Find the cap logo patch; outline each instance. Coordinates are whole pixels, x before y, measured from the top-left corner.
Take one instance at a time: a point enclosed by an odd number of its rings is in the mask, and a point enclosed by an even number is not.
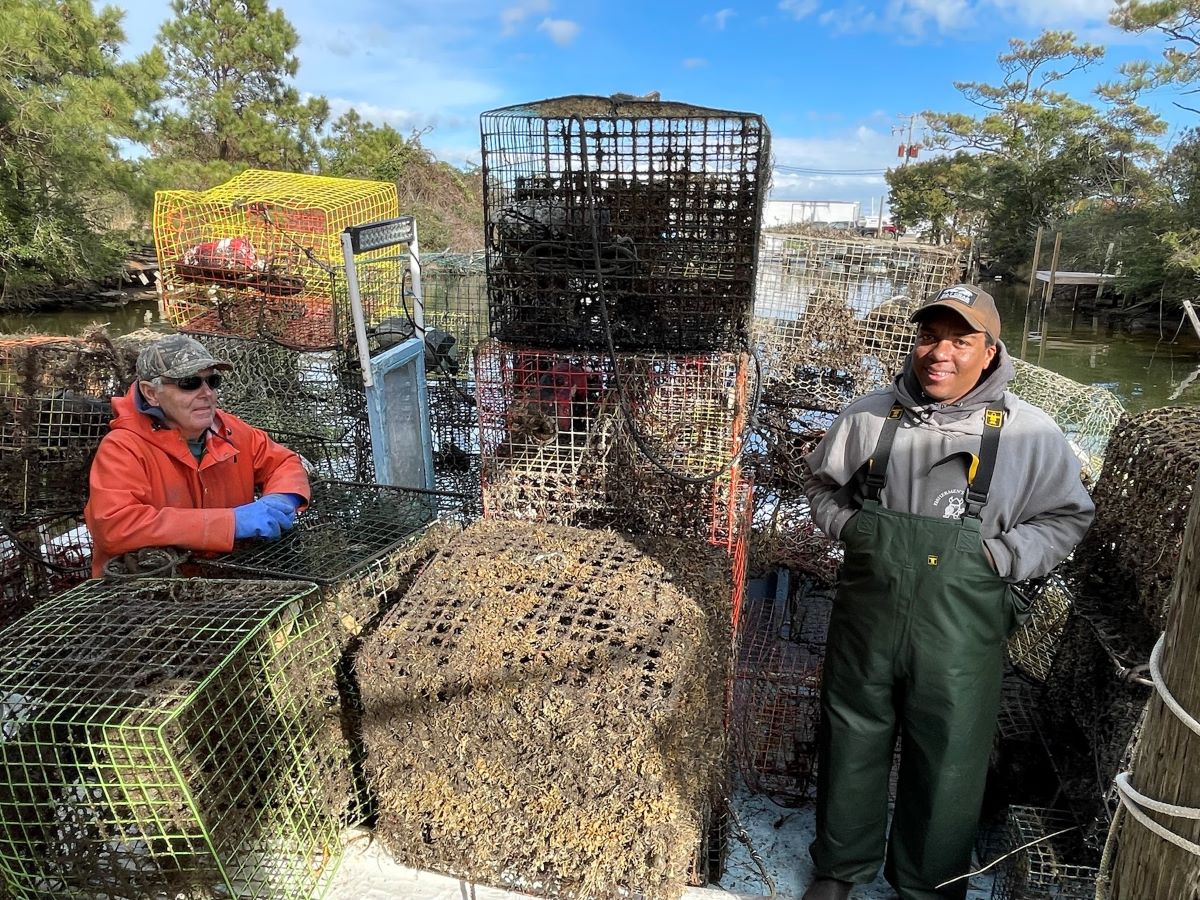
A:
[[[973,306],[976,301],[977,297],[975,293],[965,289],[959,288],[949,288],[941,290],[935,300],[952,299],[958,300],[969,306]]]

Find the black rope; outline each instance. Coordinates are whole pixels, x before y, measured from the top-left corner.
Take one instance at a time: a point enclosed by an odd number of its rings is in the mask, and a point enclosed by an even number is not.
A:
[[[591,230],[594,269],[597,275],[597,297],[607,350],[613,369],[613,377],[617,390],[620,407],[639,452],[657,468],[669,477],[684,484],[700,485],[712,483],[731,470],[744,453],[754,426],[761,397],[762,375],[761,361],[748,343],[744,350],[755,363],[755,388],[738,450],[716,471],[699,476],[687,476],[673,470],[650,448],[645,438],[636,428],[618,363],[603,282],[605,271],[601,254],[601,244],[597,219],[597,211],[590,174],[584,119],[577,112],[571,118],[579,127],[580,150]]]

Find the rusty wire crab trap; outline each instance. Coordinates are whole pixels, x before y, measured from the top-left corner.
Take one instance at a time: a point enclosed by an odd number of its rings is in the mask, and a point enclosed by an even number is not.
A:
[[[220,388],[220,406],[268,433],[305,457],[321,476],[352,481],[368,481],[373,473],[370,431],[361,369],[353,356],[339,350],[299,351],[267,341],[199,333],[192,335],[216,357],[234,366]]]
[[[26,517],[43,518],[48,514],[77,512],[83,508],[89,462],[112,417],[111,398],[125,390],[133,376],[129,361],[102,336],[91,338],[31,336],[0,339],[0,507],[9,523]]]
[[[769,133],[761,116],[654,100],[570,96],[487,111],[481,117],[491,335],[514,343],[548,347],[603,347],[607,336],[600,303],[607,307],[607,329],[619,349],[731,349],[745,346],[753,300],[754,275],[761,211],[769,183]]]
[[[310,898],[323,892],[340,860],[338,821],[349,794],[349,759],[337,718],[333,644],[312,603],[313,585],[286,582],[194,580],[90,581],[40,607],[0,635],[0,779],[0,870],[12,898],[97,897],[119,900],[164,897]]]
[[[764,401],[837,412],[853,397],[888,383],[912,348],[914,328],[908,319],[927,296],[958,279],[959,261],[954,251],[919,245],[901,245],[894,242],[769,234],[764,236],[760,251],[753,330],[755,343],[764,359]]]
[[[816,745],[820,711],[820,690],[825,642],[831,608],[829,596],[806,580],[796,584],[781,570],[774,582],[775,591],[747,601],[739,629],[738,653],[732,700],[732,749],[736,768],[748,788],[786,806],[812,798],[815,789]]]
[[[17,527],[0,524],[0,627],[6,625],[42,601],[87,579],[91,571],[92,541],[80,513],[25,520]]]
[[[271,340],[298,349],[326,349],[343,344],[351,329],[340,235],[348,227],[395,217],[399,212],[396,185],[389,183],[250,169],[206,192],[162,191],[155,196],[154,235],[160,271],[162,313],[172,324],[192,331]],[[404,313],[402,290],[404,265],[400,261],[372,266],[370,278],[360,285],[370,324]],[[388,251],[375,251],[367,258],[384,258]]]
[[[693,534],[728,542],[741,525],[749,492],[736,459],[740,450],[747,405],[747,367],[744,355],[733,353],[704,354],[618,353],[616,371],[608,354],[527,349],[491,342],[480,346],[476,361],[476,384],[480,418],[484,508],[486,516],[563,524],[617,527],[631,532]],[[646,457],[647,448],[666,471]],[[689,484],[672,477],[700,479]]]
[[[1014,805],[1009,810],[1007,820],[1007,841],[1012,848],[1024,848],[1015,853],[996,879],[992,893],[993,900],[1095,900],[1098,872],[1095,858],[1090,862],[1080,861],[1081,845],[1077,820],[1057,810]]]
[[[263,577],[292,578],[329,586],[400,546],[441,516],[462,521],[465,497],[426,489],[326,480],[312,483],[312,502],[299,516],[294,527],[277,541],[245,541],[231,552],[201,561],[204,568],[217,573],[241,573]]]
[[[729,674],[729,567],[725,553],[672,538],[640,537],[538,524],[483,520],[475,524],[439,553],[365,643],[357,664],[365,706],[368,774],[379,796],[378,837],[404,863],[544,895],[609,897],[640,894],[648,899],[677,897],[689,875],[725,770],[724,695]],[[429,753],[430,747],[457,747],[454,753]]]

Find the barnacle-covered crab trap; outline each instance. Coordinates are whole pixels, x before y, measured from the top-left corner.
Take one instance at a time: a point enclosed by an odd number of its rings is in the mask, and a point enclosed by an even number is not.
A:
[[[349,750],[341,732],[334,675],[336,647],[314,601],[317,589],[308,583],[174,579],[132,581],[92,580],[40,606],[0,636],[0,890],[12,898],[306,898],[324,893],[340,859],[339,826],[352,786]]]
[[[606,330],[620,349],[727,349],[744,346],[750,324],[760,216],[769,181],[769,131],[760,115],[618,96],[571,96],[491,110],[481,116],[491,334],[509,342],[547,347],[604,347]]]

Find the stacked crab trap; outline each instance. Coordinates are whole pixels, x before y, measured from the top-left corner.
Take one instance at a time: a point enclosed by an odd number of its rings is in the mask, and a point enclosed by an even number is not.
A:
[[[123,392],[132,378],[136,355],[97,330],[85,337],[15,336],[0,339],[0,625],[6,624],[44,599],[85,579],[90,571],[91,541],[82,523],[88,469],[94,450],[112,418],[110,397]]]

